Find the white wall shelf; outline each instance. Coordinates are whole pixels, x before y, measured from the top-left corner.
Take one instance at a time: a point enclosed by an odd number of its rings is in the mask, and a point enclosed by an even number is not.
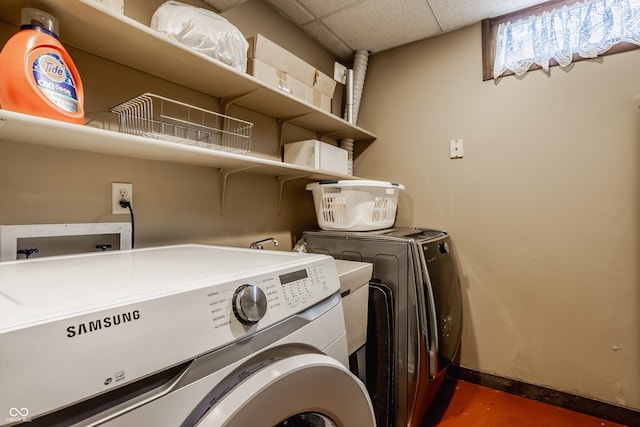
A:
[[[356,177],[304,167],[270,159],[209,149],[156,139],[63,122],[4,110],[0,110],[0,140],[13,141],[51,147],[151,160],[163,161],[209,167],[223,170],[233,170],[239,168],[251,167],[247,172],[275,176],[288,176],[305,175],[311,180],[352,179]]]
[[[290,123],[319,134],[337,139],[351,138],[355,140],[372,141],[376,139],[375,135],[338,117],[266,84],[245,73],[240,72],[222,63],[179,44],[166,36],[126,16],[114,12],[94,0],[38,0],[37,6],[55,16],[60,23],[62,43],[143,72],[193,89],[231,103],[276,118],[291,118]],[[3,0],[0,4],[0,18],[18,27],[21,7],[32,6],[33,2],[22,0]]]
[[[283,183],[293,179],[324,180],[355,179],[354,176],[314,169],[264,158],[209,149],[156,139],[63,122],[4,110],[0,110],[0,141],[12,141],[56,148],[82,151],[150,160],[163,161],[215,168],[223,175],[220,214],[224,212],[227,178],[237,172],[241,171],[277,177],[280,184],[280,206],[283,189]]]

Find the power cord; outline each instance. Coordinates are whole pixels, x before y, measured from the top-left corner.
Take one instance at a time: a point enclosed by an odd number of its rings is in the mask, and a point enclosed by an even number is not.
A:
[[[128,201],[124,200],[120,200],[120,206],[123,208],[128,208],[130,212],[131,220],[131,247],[132,249],[136,246],[134,246],[135,238],[135,228],[134,215],[131,203]]]

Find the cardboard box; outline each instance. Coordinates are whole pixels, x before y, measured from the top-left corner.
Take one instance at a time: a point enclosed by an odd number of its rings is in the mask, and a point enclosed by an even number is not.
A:
[[[326,111],[331,112],[331,100],[335,92],[336,82],[330,77],[260,34],[247,38],[249,43],[248,56],[248,73],[265,82],[277,87],[311,104],[319,107]],[[275,79],[274,74],[278,74],[280,79],[284,73],[291,79],[290,86],[285,83],[274,84]],[[296,85],[297,89],[288,90],[292,86]],[[298,84],[304,85],[308,90]]]
[[[329,96],[315,89],[313,91],[313,99],[312,104],[328,112],[331,112],[332,102],[332,97]]]
[[[293,77],[286,72],[278,69],[255,58],[250,58],[247,62],[247,73],[252,75],[261,81],[320,108],[331,113],[331,100],[332,98],[322,93],[310,86],[306,85]]]
[[[346,150],[317,140],[306,140],[287,144],[284,145],[284,161],[290,163],[317,169],[325,170],[343,174],[348,174],[348,154]]]
[[[313,88],[331,99],[334,94],[336,85],[336,81],[332,78],[323,73],[318,70],[316,70],[314,83]]]
[[[249,43],[248,58],[258,59],[262,62],[285,72],[309,87],[313,87],[316,79],[316,69],[304,61],[260,34],[247,38]]]
[[[332,104],[332,98],[311,87],[306,87],[305,95],[303,99],[310,104],[314,105],[328,112],[331,112]]]
[[[250,58],[247,62],[247,73],[252,75],[263,82],[279,89],[291,95],[301,99],[307,101],[309,87],[293,77],[286,72],[278,69],[255,58]]]
[[[276,87],[286,92],[291,94],[293,90],[293,78],[285,72],[277,69],[259,60],[250,57],[247,62],[247,73],[255,77],[263,82]]]

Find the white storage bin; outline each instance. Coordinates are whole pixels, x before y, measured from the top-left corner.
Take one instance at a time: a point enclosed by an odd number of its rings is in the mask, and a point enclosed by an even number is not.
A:
[[[404,185],[387,182],[366,180],[341,180],[339,181],[327,181],[308,184],[305,189],[312,191],[317,218],[320,228],[327,230],[365,231],[382,229],[391,227],[395,221],[399,192],[404,189]]]
[[[347,175],[348,171],[348,154],[346,150],[317,140],[308,140],[289,143],[284,145],[284,162],[295,164],[317,169],[330,171]]]

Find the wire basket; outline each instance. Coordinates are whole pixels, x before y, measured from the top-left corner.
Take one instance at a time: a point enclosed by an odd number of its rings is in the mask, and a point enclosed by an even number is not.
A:
[[[117,114],[120,132],[154,138],[194,146],[236,153],[246,153],[250,151],[253,123],[241,120],[149,93],[145,93],[110,109],[110,111]]]

